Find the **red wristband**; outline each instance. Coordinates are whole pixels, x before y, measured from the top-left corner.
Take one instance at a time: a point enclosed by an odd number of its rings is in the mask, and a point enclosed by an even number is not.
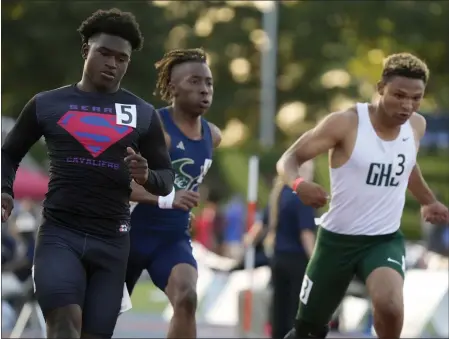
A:
[[[305,181],[305,179],[301,177],[297,177],[299,178],[295,179],[292,185],[292,188],[294,192],[296,192],[299,185],[301,183],[304,181]]]

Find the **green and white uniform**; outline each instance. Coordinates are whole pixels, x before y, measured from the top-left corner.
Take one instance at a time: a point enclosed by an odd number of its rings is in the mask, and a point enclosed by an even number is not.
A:
[[[379,267],[391,267],[403,276],[405,267],[405,249],[403,236],[399,229],[404,206],[409,177],[416,162],[416,148],[412,126],[408,121],[402,125],[398,137],[392,141],[383,141],[377,136],[369,117],[368,104],[360,102],[357,106],[358,120],[358,127],[355,145],[349,160],[340,168],[330,169],[331,185],[331,198],[329,211],[323,216],[318,234],[316,248],[307,270],[300,296],[299,318],[319,325],[327,323],[343,298],[349,284],[356,275],[364,282],[372,271]]]

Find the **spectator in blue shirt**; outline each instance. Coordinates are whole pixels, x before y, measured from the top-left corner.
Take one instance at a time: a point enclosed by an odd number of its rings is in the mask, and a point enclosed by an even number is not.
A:
[[[314,219],[314,209],[304,205],[290,187],[283,184],[280,180],[276,179],[270,196],[268,217],[269,233],[267,237],[272,239],[273,253],[271,266],[272,272],[273,297],[272,302],[272,339],[282,339],[293,325],[298,303],[303,277],[310,257],[314,249],[316,227]]]
[[[257,213],[256,220],[248,232],[244,235],[243,239],[243,243],[245,247],[250,246],[250,245],[254,247],[254,268],[256,268],[269,265],[269,260],[265,252],[264,247],[264,240],[267,234],[268,230],[268,207],[266,207],[262,213]],[[235,266],[230,271],[236,271],[245,269],[245,258],[243,252],[240,260],[238,260]]]

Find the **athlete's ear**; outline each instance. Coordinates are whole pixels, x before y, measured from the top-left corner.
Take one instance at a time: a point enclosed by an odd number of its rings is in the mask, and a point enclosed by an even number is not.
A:
[[[384,94],[385,84],[383,80],[380,80],[377,84],[377,88],[378,94],[382,96]]]
[[[85,43],[84,43],[81,48],[81,54],[83,59],[86,60],[88,55],[89,49],[89,45]]]

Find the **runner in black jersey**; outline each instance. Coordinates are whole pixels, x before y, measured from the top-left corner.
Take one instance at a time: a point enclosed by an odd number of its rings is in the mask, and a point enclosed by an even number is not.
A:
[[[126,72],[132,51],[140,49],[143,39],[134,15],[115,10],[97,11],[81,25],[79,31],[83,39],[82,54],[85,61],[82,79],[79,83],[37,94],[26,105],[4,143],[1,156],[2,176],[2,219],[8,219],[13,205],[13,183],[18,165],[30,148],[41,136],[45,137],[51,162],[49,190],[44,202],[43,223],[39,228],[33,271],[36,296],[46,318],[48,338],[78,338],[82,336],[111,338],[121,305],[129,247],[129,211],[130,183],[132,178],[154,195],[168,195],[173,189],[174,175],[159,118],[152,105],[120,87],[120,82]]]

